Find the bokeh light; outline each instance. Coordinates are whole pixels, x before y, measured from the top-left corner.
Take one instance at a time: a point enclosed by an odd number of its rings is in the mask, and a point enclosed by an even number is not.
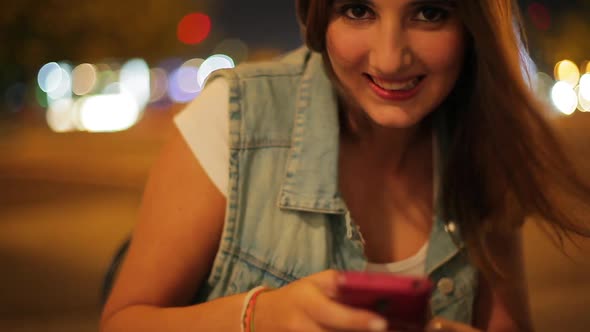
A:
[[[46,120],[51,130],[55,132],[64,132],[71,131],[76,129],[75,120],[76,117],[73,100],[70,98],[64,98],[53,102],[47,110],[46,115]]]
[[[146,62],[142,59],[133,59],[126,62],[121,69],[119,81],[124,90],[128,91],[131,95],[135,97],[138,106],[142,108],[149,102],[150,96],[150,71]]]
[[[185,92],[195,94],[200,92],[202,88],[198,81],[198,71],[204,60],[200,58],[195,58],[189,60],[182,64],[178,70],[177,78],[179,87],[181,89]]]
[[[99,90],[104,87],[116,82],[118,82],[119,75],[109,66],[108,69],[103,70],[98,72],[98,78],[97,87]]]
[[[60,71],[54,71],[51,76],[59,77],[59,82],[55,88],[47,92],[49,99],[50,104],[53,102],[63,98],[70,98],[72,95],[72,84],[71,73],[72,69],[70,65],[66,63],[59,63]],[[53,80],[54,78],[52,77],[48,80]]]
[[[205,81],[212,72],[216,70],[228,68],[234,68],[235,66],[234,61],[229,56],[221,54],[217,54],[209,57],[202,63],[199,69],[198,74],[198,82],[200,86],[204,86]]]
[[[573,87],[570,84],[563,81],[558,81],[554,86],[551,92],[551,98],[553,103],[558,110],[562,113],[567,115],[571,115],[576,109],[578,105],[578,99]]]
[[[550,12],[547,7],[540,3],[534,2],[528,6],[527,11],[533,25],[538,29],[542,31],[548,30],[551,26],[551,16]]]
[[[112,72],[114,71],[114,68],[110,65],[106,63],[98,63],[100,64],[95,64],[95,66],[97,69],[97,70],[99,73]]]
[[[183,63],[184,61],[177,57],[172,57],[164,59],[157,64],[157,68],[163,70],[165,74],[164,77],[166,81],[163,83],[166,87],[166,89],[163,96],[157,100],[153,101],[151,106],[163,109],[170,106],[175,100],[171,96],[171,89],[174,89],[171,85],[174,80],[171,76]]]
[[[210,18],[206,14],[200,13],[192,13],[183,17],[179,23],[177,29],[177,36],[180,41],[186,44],[192,45],[197,44],[201,42],[206,39],[210,32],[211,28],[211,22]]]
[[[86,96],[79,100],[79,118],[81,126],[86,130],[92,132],[111,132],[124,130],[129,128],[137,122],[141,111],[134,96],[129,93],[122,92],[118,94],[110,94],[91,96]]]
[[[42,66],[38,73],[37,78],[38,85],[43,92],[49,92],[55,90],[60,84],[62,77],[62,70],[60,66],[55,62],[51,62]]]
[[[224,68],[231,68],[235,66],[233,58],[224,54],[216,54],[206,59],[194,58],[184,61],[178,58],[167,58],[156,67],[150,68],[144,59],[137,58],[128,60],[121,65],[119,61],[111,59],[106,63],[82,63],[74,67],[66,62],[52,62],[42,67],[37,77],[36,96],[40,105],[46,109],[46,120],[51,129],[57,132],[77,130],[85,130],[93,132],[107,132],[124,130],[134,125],[142,116],[148,104],[153,108],[168,107],[171,102],[186,103],[198,96],[206,79],[213,71]],[[232,43],[226,42],[224,48],[229,50]]]
[[[213,51],[214,54],[226,54],[232,58],[235,64],[237,64],[247,60],[248,58],[248,46],[242,41],[238,39],[225,39],[216,46]]]
[[[579,100],[578,109],[581,111],[586,112],[590,112],[590,73],[586,73],[581,77],[579,85],[577,88],[578,90],[578,102]]]
[[[204,61],[204,59],[200,58],[194,58],[186,61],[180,66],[183,67],[193,67],[198,69],[202,64]]]
[[[198,96],[199,91],[193,92],[187,91],[181,87],[182,81],[185,84],[193,78],[196,83],[196,79],[198,72],[191,67],[178,67],[169,77],[169,81],[168,94],[170,98],[174,101],[178,103],[186,103]],[[198,83],[195,85],[199,86]]]
[[[80,96],[88,94],[93,90],[97,83],[98,79],[98,74],[96,66],[88,63],[84,63],[75,67],[72,73],[72,89],[73,93]]]
[[[124,86],[119,82],[113,82],[104,87],[101,93],[103,95],[107,95],[118,94],[126,90]]]
[[[190,93],[198,93],[201,89],[198,83],[197,78],[198,72],[198,68],[192,67],[183,67],[179,68],[177,73],[178,87],[185,92]]]
[[[154,103],[159,101],[165,96],[168,89],[168,79],[166,71],[161,68],[154,68],[150,70],[150,103]]]
[[[573,88],[577,85],[580,78],[580,73],[579,69],[575,63],[569,60],[564,60],[557,63],[555,67],[554,73],[556,80],[565,82]]]

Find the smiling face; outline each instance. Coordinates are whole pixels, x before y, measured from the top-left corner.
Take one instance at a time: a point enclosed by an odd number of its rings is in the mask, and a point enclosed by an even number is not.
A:
[[[455,0],[334,0],[326,34],[326,51],[347,109],[353,112],[363,111],[374,124],[389,128],[406,128],[414,126],[443,102],[453,88],[461,72],[465,50],[465,35],[462,24],[455,12]]]

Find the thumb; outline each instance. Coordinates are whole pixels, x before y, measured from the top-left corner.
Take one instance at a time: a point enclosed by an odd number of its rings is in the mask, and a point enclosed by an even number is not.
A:
[[[428,324],[426,328],[426,332],[481,332],[481,331],[470,326],[465,324],[447,320],[439,317],[435,317],[435,318],[431,320]]]

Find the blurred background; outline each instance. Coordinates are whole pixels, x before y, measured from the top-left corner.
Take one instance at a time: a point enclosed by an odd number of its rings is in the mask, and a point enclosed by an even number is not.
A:
[[[256,0],[245,1],[145,0],[78,2],[62,0],[21,0],[3,3],[0,21],[0,331],[96,331],[99,317],[101,288],[110,262],[117,249],[131,232],[144,183],[150,166],[173,127],[171,119],[188,102],[199,94],[202,82],[212,70],[236,66],[240,62],[269,59],[301,44],[294,12],[294,0]],[[552,107],[549,117],[562,136],[574,162],[585,178],[590,178],[590,99],[590,0],[524,1],[520,0],[532,55],[538,66],[536,90]],[[568,247],[569,257],[562,255],[535,225],[525,226],[525,248],[533,314],[538,331],[588,331],[590,327],[590,245],[587,241]]]

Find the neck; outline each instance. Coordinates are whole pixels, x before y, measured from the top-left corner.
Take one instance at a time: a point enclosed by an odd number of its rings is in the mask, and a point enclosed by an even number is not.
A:
[[[417,155],[420,155],[420,150],[431,154],[431,138],[432,133],[430,121],[428,120],[423,121],[412,127],[406,128],[388,128],[380,126],[362,115],[356,115],[352,114],[343,117],[341,122],[342,134],[342,143],[349,149],[353,149],[361,156],[365,163],[371,164],[380,169],[387,170],[388,173],[401,173],[408,164],[408,161]]]

